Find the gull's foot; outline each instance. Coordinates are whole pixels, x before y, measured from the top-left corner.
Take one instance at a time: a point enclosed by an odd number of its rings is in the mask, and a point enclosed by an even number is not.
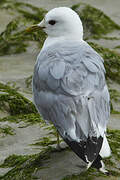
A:
[[[99,171],[108,176],[110,175],[110,172],[104,168],[100,168]]]
[[[105,169],[105,166],[102,160],[101,159],[101,163],[102,167],[98,169],[100,170],[99,171],[108,176],[110,175],[110,172],[109,171]]]

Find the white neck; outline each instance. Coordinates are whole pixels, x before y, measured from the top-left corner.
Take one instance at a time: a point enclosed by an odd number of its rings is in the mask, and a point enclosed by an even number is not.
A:
[[[72,37],[73,36],[68,35],[70,36],[66,36],[54,37],[48,36],[45,41],[43,47],[43,48],[46,47],[53,45],[54,43],[61,42],[66,40],[67,41],[83,41],[82,37],[78,36],[80,37],[76,36]]]

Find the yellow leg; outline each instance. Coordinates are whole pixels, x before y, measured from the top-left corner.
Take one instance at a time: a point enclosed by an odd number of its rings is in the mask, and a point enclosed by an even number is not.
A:
[[[57,140],[57,144],[56,148],[59,150],[61,150],[60,144],[60,140],[58,131],[56,131]]]

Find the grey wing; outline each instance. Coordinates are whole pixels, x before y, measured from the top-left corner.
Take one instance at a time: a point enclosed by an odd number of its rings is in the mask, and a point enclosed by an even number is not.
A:
[[[43,116],[43,117],[49,121],[52,121],[65,141],[72,147],[71,142],[84,143],[91,144],[92,152],[97,152],[97,156],[103,142],[102,141],[101,137],[103,137],[106,127],[108,121],[110,108],[109,103],[109,95],[105,80],[104,74],[105,72],[102,59],[88,44],[85,43],[72,47],[68,44],[64,47],[59,47],[59,51],[55,48],[50,53],[49,49],[47,53],[43,52],[38,59],[35,69],[33,80],[33,90],[35,103],[39,111]],[[89,149],[85,149],[86,153],[89,160],[93,160],[96,156],[91,158],[91,153],[89,156]],[[92,142],[96,144],[94,147]]]

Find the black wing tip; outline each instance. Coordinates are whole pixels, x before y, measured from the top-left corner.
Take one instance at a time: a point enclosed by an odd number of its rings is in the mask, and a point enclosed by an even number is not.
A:
[[[99,169],[102,167],[102,163],[101,162],[102,158],[99,154],[97,157],[93,162],[91,166],[91,167]]]
[[[94,137],[90,138],[90,137],[86,140],[88,141],[80,141],[79,143],[75,141],[72,141],[67,138],[64,139],[65,141],[70,147],[81,159],[87,163],[93,162],[94,164],[96,164],[96,168],[97,166],[97,162],[96,162],[94,163],[95,160],[97,159],[98,162],[99,159],[99,161],[101,160],[99,154],[100,150],[102,146],[103,140],[104,139],[100,136],[99,138]]]

